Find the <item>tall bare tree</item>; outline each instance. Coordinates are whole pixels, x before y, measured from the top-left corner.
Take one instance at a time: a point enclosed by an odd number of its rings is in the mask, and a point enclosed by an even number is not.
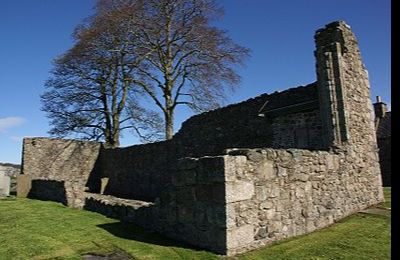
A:
[[[240,78],[236,71],[237,65],[241,65],[243,61],[249,54],[249,50],[233,42],[226,31],[219,29],[212,25],[213,21],[222,16],[222,10],[214,0],[118,0],[112,1],[100,0],[97,5],[104,10],[110,10],[106,16],[113,16],[113,20],[120,20],[120,24],[129,27],[132,35],[130,43],[134,48],[129,49],[134,51],[143,58],[140,64],[132,64],[136,67],[134,71],[138,76],[132,82],[141,87],[161,110],[164,116],[165,130],[165,139],[171,139],[174,131],[174,114],[178,105],[186,105],[195,111],[202,111],[218,107],[225,96],[225,90],[236,86]]]
[[[96,15],[77,27],[74,37],[77,42],[69,51],[55,60],[51,78],[46,83],[47,89],[41,97],[43,105],[42,110],[46,112],[52,127],[50,134],[58,136],[63,136],[76,133],[87,139],[104,140],[106,145],[111,148],[120,146],[120,133],[126,129],[133,129],[143,140],[150,141],[157,139],[162,121],[155,112],[147,110],[140,106],[137,98],[142,94],[134,88],[134,70],[138,69],[141,62],[135,51],[129,50],[130,46],[126,42],[133,42],[128,37],[132,37],[125,28],[104,17],[100,18],[103,11],[99,10]]]

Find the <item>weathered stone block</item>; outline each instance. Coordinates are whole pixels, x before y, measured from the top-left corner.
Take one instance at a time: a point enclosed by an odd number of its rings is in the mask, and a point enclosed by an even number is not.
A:
[[[10,177],[3,174],[0,174],[0,196],[9,196],[10,194],[10,189],[11,181]]]
[[[261,239],[266,238],[268,234],[267,227],[262,227],[258,228],[258,229],[255,236],[255,240],[257,240]]]
[[[109,178],[107,177],[103,177],[105,178],[101,178],[101,183],[100,194],[104,194],[104,192],[108,184],[109,180]]]
[[[262,201],[266,200],[268,196],[267,195],[267,191],[266,187],[262,186],[257,186],[256,185],[255,190],[256,199]]]
[[[272,161],[268,161],[264,160],[264,161],[258,164],[255,170],[256,177],[257,176],[259,176],[261,180],[272,180],[276,178],[277,176],[276,171],[275,173],[274,165]]]
[[[228,203],[246,200],[251,199],[254,194],[254,185],[252,182],[244,181],[236,181],[234,182],[227,182],[226,185],[226,203]]]
[[[236,213],[235,205],[232,203],[230,203],[226,205],[226,228],[230,229],[237,226],[236,219],[237,211]]]
[[[256,151],[254,151],[250,150],[246,155],[248,160],[252,162],[256,162],[255,163],[262,161],[266,156],[265,156],[262,154]]]
[[[275,186],[271,188],[268,194],[268,197],[271,198],[275,198],[280,196],[280,188],[277,186]]]
[[[280,177],[286,177],[288,175],[287,172],[286,168],[282,167],[283,166],[278,166],[277,169],[277,175]]]
[[[248,245],[254,241],[254,229],[253,225],[245,225],[240,227],[227,230],[227,241],[226,241],[228,249],[232,249],[245,246]]]
[[[245,169],[247,165],[247,160],[246,156],[241,156],[237,155],[239,156],[224,156],[225,179],[225,181],[234,181],[243,174]]]
[[[260,204],[260,209],[269,209],[274,208],[274,203],[271,201],[265,201]]]
[[[22,174],[22,175],[17,176],[17,197],[24,198],[26,198],[28,195],[31,189],[32,181],[32,179],[30,175],[26,175]]]
[[[293,180],[295,180],[299,181],[304,182],[308,181],[310,176],[308,174],[302,173],[296,173],[298,174],[294,174],[292,177]]]

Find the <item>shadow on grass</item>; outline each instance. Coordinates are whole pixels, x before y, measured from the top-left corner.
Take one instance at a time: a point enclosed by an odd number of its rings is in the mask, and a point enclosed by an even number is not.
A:
[[[105,230],[115,236],[120,238],[138,241],[155,245],[173,247],[177,247],[196,251],[200,251],[201,249],[195,247],[181,242],[176,241],[170,238],[168,238],[157,233],[148,231],[142,228],[136,226],[130,223],[120,222],[112,223],[97,225],[97,226]]]
[[[118,248],[113,251],[113,252],[106,254],[93,253],[89,253],[82,255],[83,259],[84,260],[129,260],[136,259],[128,254],[128,253],[121,249]]]

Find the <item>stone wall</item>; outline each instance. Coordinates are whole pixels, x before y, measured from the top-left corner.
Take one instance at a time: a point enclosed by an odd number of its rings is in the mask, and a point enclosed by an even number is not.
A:
[[[307,86],[295,88],[269,95],[265,94],[255,98],[192,117],[183,123],[181,130],[170,141],[122,148],[102,150],[102,155],[99,161],[101,177],[109,177],[109,182],[104,193],[124,198],[131,198],[152,201],[159,196],[168,184],[178,159],[185,157],[197,157],[213,155],[221,155],[225,148],[238,147],[250,148],[257,147],[294,147],[315,149],[323,147],[320,141],[321,125],[318,108],[316,83]],[[268,101],[261,112],[258,110]],[[263,118],[257,115],[263,113]]]
[[[173,140],[176,145],[179,157],[198,157],[206,155],[220,155],[224,149],[234,147],[238,148],[281,147],[287,148],[292,147],[315,149],[324,148],[322,142],[320,142],[321,128],[318,106],[318,95],[317,84],[313,83],[308,85],[269,94],[265,94],[242,102],[194,116],[184,122],[182,127],[174,137]],[[297,133],[298,137],[302,141],[296,140],[296,129],[303,129]]]
[[[163,193],[158,202],[158,207],[153,216],[156,220],[155,229],[159,232],[177,240],[193,245],[220,253],[225,253],[226,249],[226,243],[225,232],[226,228],[225,199],[224,181],[225,183],[224,168],[225,163],[224,156],[208,157],[198,158],[188,158],[180,159],[171,175],[171,183],[166,192]]]
[[[376,134],[377,142],[379,150],[379,156],[380,166],[382,177],[382,181],[384,186],[391,186],[391,113],[388,109],[386,103],[382,102],[381,97],[377,95],[377,102],[373,104],[375,112],[375,120]]]
[[[23,173],[33,176],[31,196],[59,201],[74,207],[83,207],[149,228],[181,241],[224,254],[232,255],[285,238],[307,233],[326,226],[350,214],[382,201],[383,197],[367,73],[363,65],[355,36],[344,22],[333,22],[315,33],[318,82],[269,95],[265,94],[249,100],[195,116],[184,122],[180,131],[170,141],[117,149],[104,149],[97,143],[55,139],[29,138],[24,140],[23,163]],[[101,177],[110,178],[104,195],[99,194]],[[85,186],[90,193],[85,193]]]
[[[378,138],[377,140],[379,148],[379,153],[380,167],[382,176],[382,180],[383,186],[387,187],[391,187],[391,136],[387,136],[389,137],[382,138]]]
[[[9,176],[2,172],[0,172],[0,197],[7,196],[11,195],[10,194],[11,178]]]
[[[20,174],[21,170],[21,166],[19,165],[7,163],[0,163],[0,174],[2,174],[6,175],[10,177],[15,177]]]
[[[8,163],[0,163],[0,176],[2,176],[2,175],[10,177],[10,189],[9,187],[10,194],[15,195],[16,191],[16,180],[18,175],[20,175],[21,169],[21,165],[14,164]]]
[[[123,198],[131,198],[149,201],[154,201],[155,198],[159,197],[161,192],[170,181],[170,172],[171,164],[175,162],[176,155],[171,150],[171,146],[169,142],[161,142],[145,145],[138,145],[124,148],[110,149],[106,149],[102,150],[100,176],[109,178],[104,194],[114,195]]]
[[[72,140],[53,139],[43,138],[24,138],[23,145],[23,157],[22,174],[24,174],[32,176],[32,186],[28,196],[34,198],[46,199],[59,201],[74,207],[82,207],[83,203],[83,193],[86,186],[93,186],[94,184],[89,182],[89,177],[93,172],[100,150],[101,144],[94,142],[88,142]]]
[[[322,136],[326,145],[332,149],[339,147],[347,150],[349,154],[356,154],[355,167],[368,162],[370,166],[369,171],[380,173],[378,154],[372,105],[370,97],[370,89],[368,73],[362,61],[361,54],[358,45],[358,41],[348,25],[342,21],[327,24],[324,28],[317,31],[315,36],[316,48],[315,54],[317,59],[316,66],[319,95],[321,117],[323,124]]]
[[[322,133],[321,128],[322,128],[318,110],[312,110],[314,111],[299,113],[295,113],[277,117],[274,121],[272,125],[273,139],[271,147],[278,148],[286,148],[291,147],[302,148],[315,149],[319,148],[322,149],[321,137]]]
[[[361,151],[365,149],[370,150],[376,150],[375,131],[373,116],[373,111],[370,96],[370,90],[368,74],[362,61],[357,39],[348,25],[341,21],[326,25],[325,28],[318,30],[315,36],[316,46],[315,54],[317,58],[316,66],[319,88],[321,118],[324,122],[323,127],[324,138],[328,146],[339,146],[349,144],[360,147],[356,148]]]
[[[224,149],[235,147],[240,148],[272,147],[283,148],[293,147],[315,149],[323,147],[319,137],[321,133],[321,123],[319,118],[317,85],[313,83],[308,85],[270,94],[265,94],[255,98],[192,117],[183,123],[183,127],[170,141],[113,149],[102,149],[100,144],[92,142],[80,142],[68,140],[39,138],[29,138],[24,140],[24,173],[43,179],[62,181],[66,186],[75,188],[66,190],[71,198],[78,197],[77,204],[81,207],[82,196],[77,194],[87,186],[91,192],[100,192],[100,180],[103,176],[110,179],[104,193],[123,198],[130,198],[153,201],[158,197],[168,184],[174,167],[179,158],[188,157],[197,157],[222,154]],[[37,188],[31,189],[36,192]]]
[[[231,157],[225,161],[230,162],[225,168],[227,201],[226,205],[227,219],[227,253],[231,255],[262,246],[278,240],[311,232],[329,225],[346,216],[382,201],[379,172],[371,171],[373,162],[360,162],[357,155],[345,150],[333,152],[292,149],[268,149],[246,150],[230,150]],[[229,193],[241,195],[229,200]]]
[[[31,182],[31,187],[27,197],[34,198],[39,198],[37,199],[59,202],[65,205],[71,205],[71,203],[68,203],[67,197],[67,193],[65,185],[65,181],[58,180],[44,179],[32,179]]]
[[[189,158],[180,159],[175,165],[164,188],[153,202],[149,202],[118,198],[113,196],[89,193],[85,193],[85,209],[101,213],[107,216],[134,223],[144,228],[156,231],[176,240],[222,254],[226,253],[226,223],[225,200],[225,182],[224,169],[226,156],[217,156],[215,157]]]

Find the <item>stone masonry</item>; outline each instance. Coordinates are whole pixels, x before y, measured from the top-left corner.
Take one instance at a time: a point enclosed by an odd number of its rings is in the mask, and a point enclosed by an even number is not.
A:
[[[379,157],[383,186],[391,186],[391,111],[388,110],[386,103],[382,102],[381,97],[377,96],[376,103],[373,104],[375,113],[375,122],[376,134],[377,142],[379,150]]]
[[[372,113],[368,75],[362,61],[356,38],[348,25],[341,21],[330,23],[315,33],[317,81],[308,85],[256,97],[243,102],[194,116],[183,123],[182,127],[170,141],[106,150],[101,143],[45,138],[24,138],[22,173],[32,179],[29,192],[28,197],[58,201],[72,207],[94,211],[153,230],[180,241],[221,254],[233,255],[263,246],[282,239],[308,233],[327,226],[351,214],[383,201],[382,185]]]
[[[8,196],[16,191],[16,178],[20,173],[20,165],[18,165],[7,163],[0,163],[0,196]]]
[[[0,197],[9,196],[10,194],[10,189],[11,181],[10,177],[6,175],[2,172],[0,172]]]

